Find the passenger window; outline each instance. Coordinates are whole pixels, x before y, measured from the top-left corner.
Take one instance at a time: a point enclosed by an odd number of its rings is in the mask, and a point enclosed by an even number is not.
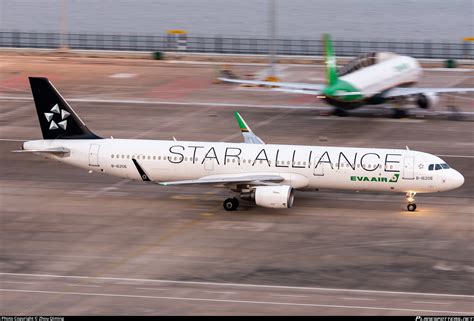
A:
[[[434,166],[434,164],[430,164],[428,168],[429,171],[432,171]]]
[[[435,166],[435,170],[441,170],[442,168],[440,164],[436,164]]]
[[[112,153],[111,158],[114,158],[114,155]]]

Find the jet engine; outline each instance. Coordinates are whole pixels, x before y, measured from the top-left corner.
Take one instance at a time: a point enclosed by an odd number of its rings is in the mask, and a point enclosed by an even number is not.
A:
[[[280,186],[259,186],[246,193],[242,193],[241,198],[247,200],[254,201],[256,205],[269,208],[291,208],[293,204],[294,198],[294,191],[292,187],[285,185]]]
[[[439,97],[436,94],[432,93],[425,93],[421,94],[418,94],[416,98],[416,103],[420,108],[425,109],[431,108],[435,106],[439,101]]]

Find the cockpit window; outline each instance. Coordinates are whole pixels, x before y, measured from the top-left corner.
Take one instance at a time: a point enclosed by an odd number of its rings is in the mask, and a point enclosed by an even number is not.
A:
[[[448,164],[444,163],[440,164],[431,164],[428,166],[428,170],[430,171],[435,170],[448,169],[451,167]]]

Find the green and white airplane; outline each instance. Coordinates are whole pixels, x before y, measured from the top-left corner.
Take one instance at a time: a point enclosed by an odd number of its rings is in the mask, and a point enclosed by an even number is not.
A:
[[[386,103],[405,103],[409,101],[414,101],[418,107],[425,109],[435,106],[439,100],[438,94],[453,92],[473,92],[474,88],[430,88],[408,87],[417,83],[422,74],[422,69],[417,60],[412,57],[404,56],[389,52],[373,52],[359,56],[338,70],[332,42],[329,35],[325,33],[323,37],[325,52],[326,84],[295,83],[285,82],[259,81],[238,79],[218,78],[222,81],[234,83],[273,86],[274,90],[293,93],[315,95],[336,108],[335,112],[339,115],[345,115],[347,110],[355,109],[364,105],[376,105]],[[395,107],[395,116],[399,117],[404,116],[405,111]]]

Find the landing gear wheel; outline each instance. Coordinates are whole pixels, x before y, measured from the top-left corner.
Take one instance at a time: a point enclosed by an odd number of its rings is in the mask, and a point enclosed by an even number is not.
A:
[[[239,206],[239,202],[237,198],[228,198],[224,201],[223,206],[226,211],[232,211],[236,210]]]
[[[407,112],[405,110],[401,109],[394,109],[393,111],[393,115],[392,117],[396,119],[406,118],[407,116]]]
[[[411,212],[415,211],[417,207],[415,203],[415,198],[416,192],[407,192],[406,194],[406,198],[408,203],[407,208],[407,210]]]
[[[346,110],[339,108],[335,108],[333,114],[340,117],[346,117],[348,116],[348,112]]]

